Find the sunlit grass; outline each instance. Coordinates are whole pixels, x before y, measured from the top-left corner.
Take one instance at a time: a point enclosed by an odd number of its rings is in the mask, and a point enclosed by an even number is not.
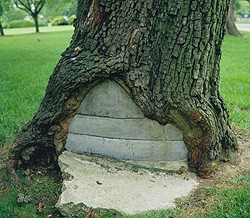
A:
[[[45,34],[38,34],[20,35],[9,37],[0,37],[0,61],[1,65],[0,70],[0,97],[1,101],[0,108],[0,142],[3,143],[7,139],[13,139],[13,137],[20,129],[23,125],[33,117],[44,95],[49,77],[52,73],[55,66],[59,59],[61,54],[69,44],[73,31],[53,32],[49,32]],[[39,36],[40,42],[36,41]]]
[[[250,33],[246,32],[242,32],[245,36],[244,38],[231,36],[226,36],[226,37],[223,43],[222,50],[221,70],[220,89],[221,93],[230,112],[230,117],[231,121],[234,125],[239,126],[247,130],[250,130],[250,64]]]
[[[250,21],[236,21],[235,24],[250,24]]]
[[[31,34],[35,33],[35,27],[30,27],[26,28],[18,28],[4,29],[5,36],[6,35],[10,35],[27,34]],[[44,27],[39,27],[40,34],[41,33],[51,32],[60,31],[71,31],[73,30],[73,26],[69,25],[65,25],[67,26],[54,26],[48,27],[50,26]]]
[[[250,184],[249,186],[250,178],[250,171],[239,174],[239,176],[222,180],[221,183],[214,187],[200,190],[196,197],[177,199],[177,212],[174,217],[183,218],[181,217],[194,218],[248,218],[250,213],[250,204],[249,200],[250,196]]]
[[[58,198],[59,192],[61,185],[55,182],[52,176],[39,175],[34,175],[32,178],[33,182],[32,182],[30,187],[26,187],[24,186],[19,190],[12,188],[0,192],[0,217],[3,218],[40,218],[47,217],[47,215],[53,213],[54,217],[58,217],[59,212],[54,206]],[[26,202],[20,201],[20,194],[24,196]],[[40,207],[38,211],[38,209],[40,202]]]

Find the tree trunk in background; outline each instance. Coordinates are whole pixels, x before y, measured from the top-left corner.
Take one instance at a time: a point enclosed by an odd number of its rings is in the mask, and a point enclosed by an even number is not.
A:
[[[231,0],[230,3],[229,10],[227,18],[226,27],[226,34],[234,36],[242,37],[243,36],[238,30],[235,24],[234,18],[235,20],[234,13],[234,6],[235,0]]]
[[[36,31],[36,33],[39,33],[39,29],[38,18],[38,14],[34,14],[33,17],[35,25]]]
[[[169,1],[161,0],[157,1],[153,0],[132,1],[118,0],[79,0],[77,19],[75,23],[75,31],[69,48],[64,52],[51,77],[43,100],[32,121],[25,125],[16,137],[10,154],[11,164],[15,169],[38,164],[49,164],[52,160],[56,163],[58,155],[64,150],[68,127],[85,95],[95,86],[108,78],[117,82],[127,90],[134,101],[148,118],[156,120],[163,125],[171,123],[181,130],[188,150],[188,157],[189,167],[196,171],[199,175],[205,177],[215,170],[217,163],[222,160],[228,160],[238,149],[238,145],[229,123],[228,112],[219,91],[219,65],[221,57],[221,46],[224,35],[224,29],[227,19],[229,0],[216,1],[212,0],[179,0]]]
[[[4,36],[4,32],[1,22],[0,23],[0,33],[3,37]]]

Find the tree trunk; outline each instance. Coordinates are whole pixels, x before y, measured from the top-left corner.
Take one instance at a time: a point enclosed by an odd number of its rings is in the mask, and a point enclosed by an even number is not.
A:
[[[230,3],[229,10],[227,18],[226,27],[226,33],[229,35],[241,37],[243,36],[238,30],[235,24],[234,19],[235,19],[234,14],[234,6],[235,0],[231,0]]]
[[[36,33],[39,33],[39,29],[38,18],[38,14],[33,14],[32,16],[34,20],[35,25]]]
[[[0,20],[0,33],[3,37],[4,35],[4,31]]]
[[[224,29],[227,18],[229,0],[216,1],[212,0],[181,0],[177,1],[149,0],[136,1],[112,0],[79,0],[77,19],[75,23],[75,31],[69,48],[64,52],[51,77],[43,100],[32,121],[25,125],[16,137],[10,154],[11,164],[15,169],[38,164],[49,164],[52,160],[56,163],[58,155],[64,150],[65,142],[69,125],[85,95],[95,86],[108,78],[114,80],[127,89],[134,101],[148,118],[158,121],[162,125],[171,123],[181,130],[188,150],[188,157],[189,167],[194,170],[201,176],[205,177],[215,170],[217,163],[222,160],[228,160],[238,149],[238,144],[230,126],[228,112],[219,91],[219,65],[221,57],[221,46],[224,35]]]

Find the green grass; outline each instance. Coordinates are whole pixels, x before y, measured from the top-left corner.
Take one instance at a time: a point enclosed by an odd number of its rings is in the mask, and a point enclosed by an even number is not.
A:
[[[169,209],[170,210],[165,210],[151,211],[140,214],[133,215],[127,216],[123,216],[123,218],[148,218],[146,217],[155,218],[173,218],[177,216],[177,215],[176,211]]]
[[[231,122],[235,125],[239,126],[246,130],[250,130],[250,65],[249,67],[250,59],[250,32],[244,32],[245,37],[243,38],[230,36],[226,36],[226,37],[223,43],[222,50],[221,70],[220,89],[221,93],[230,112],[230,116]]]
[[[235,188],[231,188],[226,190],[212,189],[210,189],[206,190],[207,194],[212,194],[215,198],[212,207],[211,211],[205,213],[206,217],[222,218],[226,217],[230,218],[245,217],[249,217],[250,213],[250,207],[249,203],[250,195],[250,191],[249,186],[245,188],[239,190]]]
[[[18,196],[18,191],[14,189],[3,192],[0,192],[0,198],[1,202],[0,207],[0,216],[1,218],[18,217],[24,217],[30,214],[34,215],[32,216],[34,217],[38,217],[36,214],[36,209],[30,205],[28,204],[24,204],[19,206],[17,202]]]
[[[0,170],[6,162],[7,150],[11,143],[15,135],[28,120],[31,120],[37,110],[45,92],[49,77],[52,73],[59,59],[61,54],[69,44],[73,31],[72,27],[64,27],[54,28],[49,29],[47,28],[40,28],[47,33],[23,35],[24,29],[12,29],[5,34],[15,34],[15,36],[7,37],[0,37],[0,97],[1,101],[0,108]],[[17,190],[7,185],[7,189],[1,190],[5,185],[4,179],[0,171],[0,218],[21,217],[30,217],[41,218],[46,216],[47,214],[52,213],[56,216],[58,212],[54,207],[59,191],[59,184],[53,181],[53,177],[38,176],[34,175],[30,187],[25,187],[21,190]],[[31,198],[31,204],[17,202],[19,192],[20,192]],[[43,206],[42,211],[39,213],[37,203],[42,202]],[[33,31],[32,28],[25,28],[25,31]],[[38,37],[41,42],[37,42]]]
[[[73,31],[50,32],[41,34],[20,35],[9,37],[0,37],[0,61],[1,65],[0,72],[0,97],[1,101],[0,108],[0,142],[4,143],[7,139],[12,140],[14,135],[16,134],[25,123],[33,117],[44,95],[49,77],[52,73],[55,66],[59,59],[61,54],[69,44]],[[42,41],[40,42],[36,41],[38,37]]]
[[[37,175],[33,175],[32,178],[33,182],[32,182],[30,187],[26,187],[24,186],[19,190],[12,188],[2,191],[0,191],[0,218],[22,218],[27,217],[38,218],[42,218],[49,214],[54,214],[55,216],[59,214],[58,210],[53,206],[57,201],[61,187],[61,185],[55,182],[53,176]],[[27,200],[27,202],[20,201],[19,194],[23,195],[23,198]],[[39,204],[40,203],[40,208],[38,211]]]
[[[201,190],[197,197],[178,199],[177,204],[176,217],[201,218],[249,218],[250,216],[250,178],[250,171],[239,174],[239,176],[221,181],[219,185],[211,188]]]
[[[235,24],[250,24],[250,22],[248,21],[236,21]]]
[[[4,34],[8,36],[9,35],[27,34],[35,34],[35,27],[30,27],[28,28],[18,28],[4,29]],[[67,25],[65,26],[61,26],[45,27],[39,27],[40,34],[41,33],[51,32],[60,31],[71,31],[73,30],[73,26]]]

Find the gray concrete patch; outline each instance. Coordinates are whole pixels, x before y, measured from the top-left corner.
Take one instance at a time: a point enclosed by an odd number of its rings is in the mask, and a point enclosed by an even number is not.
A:
[[[116,83],[109,80],[107,80],[100,84],[94,88],[89,92],[80,106],[78,110],[79,115],[80,114],[94,116],[106,117],[117,118],[144,118],[144,115],[137,106],[131,99],[127,93]]]
[[[72,203],[78,205],[78,209],[86,210],[86,208],[102,208],[118,210],[119,212],[127,214],[135,214],[150,210],[154,210],[167,209],[175,206],[174,202],[175,198],[189,195],[192,190],[198,185],[196,178],[193,174],[174,175],[170,175],[164,172],[160,173],[152,172],[151,170],[139,169],[133,171],[121,162],[116,162],[101,158],[98,159],[99,161],[93,157],[84,155],[79,155],[66,151],[59,158],[59,163],[63,173],[64,174],[72,175],[67,177],[72,179],[70,180],[64,180],[64,190],[56,206],[61,211],[63,215],[69,215],[67,208],[72,207]]]
[[[106,155],[120,159],[131,160],[160,161],[169,161],[182,160],[187,158],[187,150],[182,138],[182,132],[171,124],[163,126],[156,121],[145,118],[143,114],[123,88],[115,82],[108,80],[94,88],[89,92],[81,104],[76,115],[70,125],[68,137],[66,143],[66,149],[75,152]]]
[[[157,141],[161,140],[182,141],[182,134],[177,128],[170,124],[168,124],[165,126],[160,125],[157,121],[151,120],[146,118],[142,119],[120,119],[101,117],[90,116],[76,115],[73,120],[70,126],[69,131],[71,133],[77,134],[97,136],[110,138],[123,139],[146,140],[153,140]]]
[[[124,160],[137,160],[160,161],[170,161],[186,159],[187,155],[187,149],[183,141],[156,141],[134,140],[116,139],[91,136],[74,134],[70,133],[67,139],[66,149],[73,152],[82,153],[99,154],[116,158]]]
[[[113,209],[126,214],[133,214],[151,210],[167,209],[174,206],[174,199],[180,197],[188,195],[196,186],[198,183],[194,174],[170,175],[170,171],[187,168],[187,149],[183,141],[182,133],[174,126],[170,124],[163,126],[156,121],[145,118],[143,114],[123,88],[116,83],[108,80],[94,88],[89,92],[81,104],[76,115],[70,125],[69,132],[66,143],[66,150],[59,158],[59,164],[64,177],[64,190],[56,206],[58,207],[63,215],[73,216],[73,211],[84,211],[81,214],[87,213],[89,209],[93,208],[98,209]],[[91,154],[97,154],[109,156],[105,157]],[[115,157],[118,161],[109,157]]]

